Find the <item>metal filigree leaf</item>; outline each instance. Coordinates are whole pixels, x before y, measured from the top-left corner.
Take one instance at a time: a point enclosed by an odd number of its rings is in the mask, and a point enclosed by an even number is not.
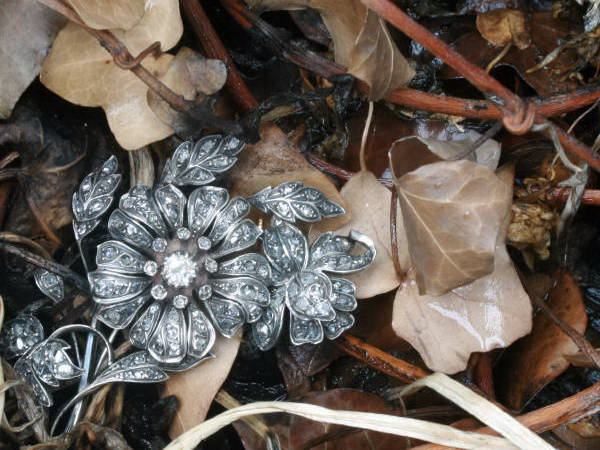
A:
[[[324,233],[312,244],[310,252],[310,258],[308,267],[336,273],[345,274],[355,272],[363,269],[369,265],[375,257],[376,251],[373,243],[370,238],[356,231],[351,231],[349,237],[335,235],[331,232]],[[360,254],[354,254],[353,251],[357,243],[360,243],[365,250]]]
[[[266,285],[259,280],[249,277],[237,277],[235,278],[213,279],[211,282],[212,290],[223,297],[240,302],[240,303],[249,302],[262,306],[267,306],[270,300],[269,291]]]
[[[244,217],[246,217],[250,210],[250,205],[246,200],[239,197],[234,197],[229,202],[217,215],[213,225],[207,237],[214,243],[218,242],[225,237],[229,230],[233,228],[237,223],[241,222]]]
[[[186,196],[177,188],[171,184],[167,184],[159,187],[155,192],[155,198],[162,213],[169,226],[173,229],[176,229],[183,226],[186,202]]]
[[[45,386],[42,383],[36,376],[33,369],[31,360],[26,358],[21,358],[14,365],[15,372],[23,379],[32,390],[34,396],[37,403],[45,407],[49,407],[53,406],[53,400]]]
[[[120,273],[129,274],[140,274],[144,273],[144,264],[148,261],[146,257],[127,245],[115,240],[110,240],[102,243],[98,246],[96,258],[96,262],[99,269],[112,270]]]
[[[90,273],[89,279],[92,286],[92,294],[96,302],[102,305],[110,305],[122,302],[133,298],[143,293],[151,284],[151,278],[135,276],[101,270],[97,270]]]
[[[193,303],[188,308],[188,354],[196,358],[202,358],[207,355],[210,350],[213,346],[216,338],[216,334],[213,326],[203,312]]]
[[[227,203],[229,199],[229,195],[226,189],[218,187],[206,186],[197,189],[192,192],[188,201],[188,226],[192,232],[199,234],[204,233],[212,223],[217,214]]]
[[[21,314],[4,325],[0,334],[0,350],[5,358],[10,359],[21,356],[28,352],[31,348],[40,342],[44,339],[44,330],[40,321],[34,316],[30,314]]]
[[[286,182],[274,188],[268,187],[249,198],[249,202],[265,213],[273,213],[283,220],[293,222],[297,219],[307,222],[315,222],[319,220],[344,214],[344,209],[336,203],[326,199],[323,193],[315,188],[305,187],[302,182]]]
[[[340,336],[343,332],[347,330],[353,326],[355,322],[353,315],[347,312],[341,311],[337,311],[336,317],[331,321],[326,321],[322,322],[323,329],[327,338],[331,340],[335,339]]]
[[[301,270],[305,267],[308,261],[308,243],[302,232],[296,227],[285,222],[275,221],[274,225],[264,231],[263,236],[263,251],[273,267],[273,279],[276,284],[281,282],[288,278],[292,274]]]
[[[27,357],[32,363],[32,368],[37,378],[44,383],[53,387],[58,387],[61,381],[67,381],[76,379],[83,373],[83,369],[75,365],[71,360],[67,352],[66,352],[71,346],[61,339],[52,338],[42,342],[35,347]]]
[[[298,317],[306,320],[317,319],[323,321],[333,320],[336,313],[330,302],[332,290],[332,283],[326,275],[317,271],[303,270],[289,282],[287,286],[286,297],[286,303],[289,309]]]
[[[173,372],[175,373],[185,371],[197,366],[205,361],[215,358],[215,354],[209,353],[201,358],[197,358],[188,355],[185,359],[178,363],[168,364],[163,363],[159,363],[159,367],[169,372]]]
[[[150,251],[154,237],[147,229],[121,210],[115,209],[111,215],[108,222],[108,228],[111,235],[115,240],[123,241],[143,250]]]
[[[244,250],[254,245],[262,233],[262,230],[249,219],[244,219],[231,227],[222,242],[215,250],[212,257],[218,258]]]
[[[143,305],[149,300],[150,296],[149,292],[148,292],[124,302],[111,305],[100,306],[96,313],[97,318],[108,326],[114,329],[123,329],[129,326]]]
[[[227,276],[250,276],[260,280],[267,285],[271,277],[271,269],[266,258],[259,254],[253,253],[244,254],[230,260],[220,262],[218,269],[217,274]]]
[[[245,313],[242,307],[234,301],[214,296],[205,302],[209,314],[217,330],[224,336],[229,338],[233,336],[240,327],[244,324],[245,318]]]
[[[76,239],[80,241],[96,227],[100,218],[109,208],[121,179],[121,175],[116,173],[118,166],[116,158],[112,155],[102,166],[100,169],[86,176],[73,196],[72,206],[74,217],[73,225]]]
[[[162,370],[154,359],[149,355],[147,351],[138,351],[122,358],[116,361],[111,365],[94,380],[93,385],[97,386],[101,384],[116,382],[143,383],[149,383],[162,382],[168,380],[168,375]]]
[[[215,173],[221,173],[232,167],[237,160],[236,156],[243,148],[244,143],[232,136],[211,135],[201,139],[194,145],[188,141],[181,144],[176,150],[170,160],[166,163],[161,182],[174,184],[179,186],[194,185],[206,185],[215,179]]]
[[[35,282],[40,291],[55,302],[61,302],[64,298],[64,283],[62,277],[43,268],[39,268],[34,273]]]
[[[134,324],[130,330],[129,339],[134,346],[141,348],[145,348],[160,318],[163,307],[163,302],[155,301],[149,306]]]
[[[171,305],[167,305],[160,321],[149,341],[148,346],[148,351],[157,361],[168,364],[173,363],[177,363],[183,360],[187,352],[187,324],[182,310],[178,309]]]
[[[337,278],[330,278],[332,283],[333,291],[330,298],[330,302],[335,309],[339,311],[347,311],[347,312],[355,310],[357,306],[357,302],[354,295],[355,291],[354,283],[345,279]]]
[[[153,193],[150,187],[143,185],[138,185],[131,188],[128,193],[124,194],[119,201],[119,208],[133,218],[151,228],[154,232],[163,237],[167,236],[167,228],[162,219],[154,198]]]
[[[281,288],[274,290],[271,294],[271,302],[270,306],[264,309],[262,315],[258,321],[253,324],[252,329],[253,339],[256,344],[261,350],[266,351],[272,348],[276,343],[282,331],[285,308],[285,288]]]
[[[324,332],[320,321],[316,320],[305,320],[294,315],[295,314],[290,314],[290,340],[295,345],[299,345],[307,343],[318,344],[322,342],[324,337]]]

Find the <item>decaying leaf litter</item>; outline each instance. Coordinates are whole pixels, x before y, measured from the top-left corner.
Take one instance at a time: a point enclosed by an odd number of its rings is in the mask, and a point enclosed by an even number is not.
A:
[[[595,448],[598,444],[600,301],[598,159],[598,4],[559,0],[546,4],[527,5],[511,2],[392,2],[385,0],[260,0],[180,1],[6,0],[0,7],[0,189],[1,309],[5,331],[23,314],[35,314],[49,333],[60,326],[89,319],[91,303],[71,226],[71,198],[82,177],[114,154],[123,168],[123,192],[138,181],[151,182],[180,142],[213,133],[231,134],[247,143],[234,169],[217,180],[234,196],[249,197],[267,187],[295,180],[320,190],[347,213],[302,227],[312,241],[328,230],[346,236],[353,229],[371,237],[378,255],[369,269],[347,277],[355,283],[358,303],[354,326],[336,340],[295,346],[284,333],[275,348],[263,353],[252,342],[250,328],[217,342],[212,359],[157,385],[110,385],[93,394],[81,421],[71,433],[50,437],[48,422],[57,412],[36,406],[29,387],[15,374],[6,339],[2,340],[1,448],[283,448],[400,448],[449,446],[463,448]],[[64,299],[55,304],[38,290],[34,275],[40,266],[64,277]],[[259,212],[253,218],[266,230],[270,217]],[[117,335],[118,351],[126,352],[128,340]]]

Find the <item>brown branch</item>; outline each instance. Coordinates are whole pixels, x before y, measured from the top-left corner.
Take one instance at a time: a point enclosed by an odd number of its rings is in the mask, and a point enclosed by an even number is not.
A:
[[[530,130],[534,123],[545,127],[542,132],[552,138],[555,133],[564,148],[584,161],[596,170],[600,172],[600,156],[596,154],[589,148],[538,113],[534,105],[530,102],[525,102],[519,97],[483,70],[460,55],[449,46],[411,18],[389,0],[360,0],[364,4],[376,12],[409,37],[420,44],[459,73],[476,87],[487,97],[494,100],[500,107],[503,125],[509,131],[515,134],[523,134]]]
[[[241,137],[247,132],[241,124],[223,119],[215,115],[206,104],[187,100],[170,89],[140,64],[142,57],[156,50],[154,44],[140,54],[137,58],[132,56],[122,42],[110,31],[93,29],[87,26],[75,11],[61,0],[38,0],[42,3],[61,14],[73,22],[79,25],[96,38],[99,42],[111,55],[117,65],[128,69],[150,88],[154,91],[175,110],[185,114],[203,126],[217,129],[226,133]]]
[[[248,31],[256,31],[266,38],[274,51],[282,57],[320,76],[327,78],[346,73],[346,69],[332,61],[311,52],[301,51],[280,38],[273,27],[243,6],[236,0],[221,0],[222,5],[226,8],[239,25]],[[501,110],[490,101],[466,99],[433,94],[407,88],[399,88],[390,93],[385,100],[413,109],[478,119],[501,119]],[[546,97],[533,97],[525,100],[534,105],[537,112],[547,117],[563,114],[591,104],[600,97],[600,86],[596,85],[582,88],[568,92]],[[369,89],[368,85],[357,79],[357,88],[364,93],[368,93]]]
[[[249,112],[257,108],[259,104],[248,88],[241,75],[213,27],[208,18],[199,0],[181,0],[180,4],[186,16],[190,22],[193,30],[202,45],[207,56],[218,59],[224,62],[227,68],[227,75],[226,86],[232,95],[234,100],[244,112]]]
[[[399,258],[398,242],[397,223],[398,195],[397,188],[392,187],[391,191],[390,220],[390,233],[392,257],[395,270],[400,279],[404,279],[405,273],[401,266]]]
[[[344,334],[333,342],[338,348],[350,355],[362,361],[368,365],[388,375],[408,383],[424,377],[428,375],[426,371],[419,367],[408,363],[385,352],[349,334]]]

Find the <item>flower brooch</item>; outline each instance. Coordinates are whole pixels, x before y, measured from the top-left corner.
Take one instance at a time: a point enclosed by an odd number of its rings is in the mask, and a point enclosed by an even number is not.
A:
[[[94,262],[87,261],[83,240],[96,229],[110,208],[121,179],[113,156],[99,170],[86,176],[73,197],[74,231],[86,269],[94,264],[96,268],[87,273],[95,306],[90,326],[80,325],[100,334],[105,345],[110,345],[120,329],[140,351],[116,361],[102,372],[107,380],[136,364],[145,367],[145,378],[136,380],[133,372],[122,381],[163,381],[165,371],[181,371],[199,363],[208,356],[218,333],[229,339],[245,324],[251,324],[253,339],[259,348],[266,350],[274,346],[287,319],[292,344],[319,343],[325,338],[334,339],[354,324],[352,312],[357,306],[352,282],[338,276],[362,270],[375,259],[375,247],[369,238],[355,231],[344,237],[327,232],[310,244],[297,222],[313,222],[345,213],[340,206],[326,199],[322,192],[297,181],[266,188],[249,198],[232,197],[225,188],[215,185],[216,178],[234,165],[244,144],[235,137],[214,135],[180,145],[168,161],[156,186],[136,185],[121,196],[107,223],[111,238],[98,244]],[[86,360],[81,367],[71,363],[67,353],[71,346],[54,331],[51,341],[29,345],[27,353],[14,351],[21,374],[35,387],[44,405],[52,404],[48,394],[39,387],[40,381],[57,388],[60,380],[71,381],[94,365]],[[20,321],[29,320],[26,335],[18,336],[19,327],[10,327],[9,344],[21,348],[21,339],[40,341],[44,331],[24,316]],[[62,279],[48,272],[35,278],[38,286],[50,299],[62,294]],[[263,230],[247,217],[253,206],[272,217],[269,226]],[[100,323],[113,330],[106,340]],[[94,385],[93,381],[77,395]]]

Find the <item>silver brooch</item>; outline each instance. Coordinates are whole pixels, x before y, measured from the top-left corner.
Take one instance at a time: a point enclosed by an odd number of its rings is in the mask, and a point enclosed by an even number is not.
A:
[[[234,165],[244,144],[234,137],[213,135],[179,145],[167,163],[156,187],[135,185],[120,197],[117,207],[110,212],[121,179],[116,158],[112,157],[97,170],[85,177],[73,198],[74,232],[95,304],[90,325],[78,324],[61,327],[44,340],[44,329],[31,313],[19,316],[5,327],[3,340],[9,348],[11,357],[19,357],[14,368],[30,386],[41,405],[52,406],[51,391],[80,380],[77,394],[57,413],[52,430],[67,410],[73,408],[67,429],[79,420],[85,396],[102,385],[112,382],[157,382],[166,380],[167,372],[185,370],[209,358],[217,333],[230,338],[245,324],[251,324],[254,340],[262,350],[270,349],[277,342],[286,319],[285,310],[289,310],[290,339],[294,344],[319,343],[326,337],[333,340],[355,323],[351,313],[357,306],[353,282],[333,275],[348,274],[365,268],[375,258],[375,247],[369,238],[354,231],[345,237],[326,232],[310,244],[295,221],[313,222],[343,214],[344,210],[318,190],[298,182],[290,182],[264,189],[248,199],[230,196],[227,190],[214,184],[218,177]],[[39,270],[34,277],[40,290],[56,303],[65,297],[63,278],[51,272]],[[94,251],[84,246],[84,239],[95,230],[109,212],[107,227],[112,238],[97,245],[94,261],[87,258]],[[112,346],[120,331],[139,350],[114,361]],[[265,232],[247,217],[253,206],[274,217]],[[74,332],[88,333],[84,352],[78,349]],[[97,350],[99,341],[104,349],[99,356]]]

